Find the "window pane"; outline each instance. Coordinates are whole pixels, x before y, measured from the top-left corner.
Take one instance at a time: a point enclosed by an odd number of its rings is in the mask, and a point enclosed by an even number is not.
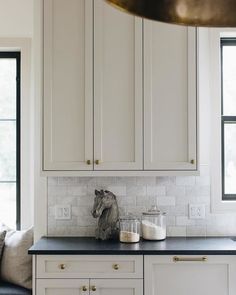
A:
[[[224,96],[223,103],[223,109],[224,115],[228,116],[232,115],[236,115],[236,99],[235,101],[236,93],[236,58],[235,60],[236,52],[236,46],[223,46],[223,98]]]
[[[16,117],[16,60],[14,59],[0,58],[0,119],[15,119]]]
[[[8,122],[0,121],[0,181],[15,181],[16,179],[16,122]],[[0,203],[0,208],[2,204]]]
[[[225,126],[224,130],[225,134],[225,194],[236,194],[236,123],[226,123]]]
[[[16,184],[14,183],[7,184],[5,183],[0,183],[0,220],[6,224],[8,226],[14,229],[16,228]]]

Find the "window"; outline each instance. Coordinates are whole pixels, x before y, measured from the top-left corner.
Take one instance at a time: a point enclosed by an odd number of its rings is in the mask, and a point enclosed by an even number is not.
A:
[[[12,228],[20,228],[20,59],[21,57],[19,52],[0,52],[0,220],[2,221]]]
[[[203,65],[207,65],[206,73],[204,77],[204,87],[209,81],[209,95],[204,97],[204,107],[206,104],[206,114],[209,119],[209,131],[208,135],[210,148],[209,150],[211,189],[211,211],[214,213],[236,213],[236,166],[236,106],[236,79],[236,29],[228,28],[216,28],[208,30],[209,39],[206,38],[201,54],[205,57]],[[209,96],[209,105],[205,100]],[[209,59],[209,65],[206,64]]]
[[[221,150],[222,156],[222,200],[226,201],[229,200],[236,200],[236,38],[221,38],[221,96],[222,100],[221,105],[221,134],[222,146]]]

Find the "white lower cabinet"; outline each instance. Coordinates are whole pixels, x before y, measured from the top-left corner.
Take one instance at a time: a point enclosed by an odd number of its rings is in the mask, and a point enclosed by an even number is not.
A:
[[[178,256],[162,255],[120,255],[116,256],[112,255],[40,255],[36,257],[35,270],[35,288],[34,295],[143,295],[236,295],[236,256],[212,255],[207,256],[203,255],[182,255]]]
[[[36,256],[35,271],[36,287],[34,295],[118,295],[143,295],[143,256],[131,255],[113,256],[115,255],[41,255]]]
[[[91,294],[98,295],[143,295],[143,280],[139,279],[90,279],[92,280],[86,279],[37,279],[37,295],[86,295]]]
[[[36,271],[38,279],[78,279],[76,278],[83,279],[91,278],[102,279],[104,278],[109,279],[123,279],[121,278],[130,279],[143,279],[143,256],[125,255],[118,256],[114,255],[67,255],[41,255],[37,257],[37,267]]]
[[[144,274],[144,285],[145,287],[144,294],[149,295],[226,295],[236,295],[236,282],[235,278],[236,272],[236,260],[235,256],[145,256],[144,265],[145,263]]]

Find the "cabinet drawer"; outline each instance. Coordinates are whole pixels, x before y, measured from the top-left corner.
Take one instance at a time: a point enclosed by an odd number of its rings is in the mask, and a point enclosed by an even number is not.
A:
[[[86,278],[90,277],[95,278],[143,278],[143,256],[103,256],[99,255],[93,256],[89,255],[69,256],[70,255],[61,256],[55,255],[57,256],[37,256],[37,278]]]
[[[235,278],[236,268],[236,259],[234,255],[225,256],[223,255],[216,256],[212,255],[207,256],[203,255],[178,255],[174,256],[162,255],[153,255],[145,256],[144,261],[145,266],[144,275],[145,294],[148,295],[190,295],[232,295],[236,294],[236,282]]]

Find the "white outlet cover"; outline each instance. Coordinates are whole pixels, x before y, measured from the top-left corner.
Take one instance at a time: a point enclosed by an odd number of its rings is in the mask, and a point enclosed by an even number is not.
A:
[[[56,205],[55,208],[55,219],[58,220],[70,220],[71,218],[71,206],[69,205]]]
[[[206,215],[205,205],[203,204],[189,204],[189,218],[192,219],[205,219]]]

